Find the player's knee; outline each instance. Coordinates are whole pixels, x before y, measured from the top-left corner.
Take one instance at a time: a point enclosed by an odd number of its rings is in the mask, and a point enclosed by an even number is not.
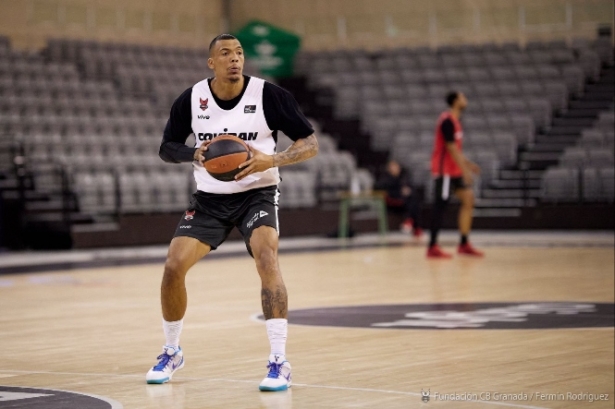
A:
[[[277,252],[273,246],[263,245],[264,246],[259,246],[255,249],[253,249],[254,257],[257,266],[258,272],[268,272],[277,271]]]
[[[462,201],[462,205],[466,207],[474,207],[475,200],[474,195],[472,191],[466,191],[464,195]]]
[[[169,257],[166,259],[164,270],[164,275],[163,282],[171,283],[177,280],[181,280],[185,275],[184,267],[180,260],[175,257]]]

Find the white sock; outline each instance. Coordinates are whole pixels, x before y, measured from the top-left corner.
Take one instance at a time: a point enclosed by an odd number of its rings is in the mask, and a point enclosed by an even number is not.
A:
[[[285,357],[285,353],[287,336],[287,319],[267,319],[266,324],[267,332],[270,343],[272,355],[280,355]]]
[[[178,321],[171,321],[171,322],[163,320],[163,328],[166,340],[165,346],[170,346],[175,348],[179,347],[179,340],[183,325],[183,319]]]

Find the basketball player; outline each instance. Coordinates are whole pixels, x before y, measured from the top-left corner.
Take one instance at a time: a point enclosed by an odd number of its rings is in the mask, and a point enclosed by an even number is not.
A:
[[[451,254],[445,252],[437,245],[437,239],[441,224],[443,215],[449,201],[450,194],[454,193],[461,202],[458,218],[458,226],[461,236],[458,253],[464,255],[482,257],[483,253],[477,250],[469,243],[468,238],[471,228],[474,204],[474,196],[472,188],[473,175],[480,172],[479,166],[465,157],[462,151],[463,130],[460,120],[462,114],[467,105],[467,100],[464,94],[459,92],[451,92],[445,97],[450,109],[440,115],[436,129],[434,150],[432,155],[431,168],[435,181],[435,200],[433,210],[431,226],[431,235],[427,254],[428,258],[452,258]]]
[[[258,387],[264,391],[281,391],[291,386],[291,367],[286,359],[287,317],[287,294],[278,263],[278,167],[303,161],[317,155],[318,147],[313,128],[301,112],[295,99],[286,91],[262,79],[243,75],[244,55],[240,42],[233,35],[223,34],[213,39],[209,48],[208,65],[215,75],[196,84],[182,93],[172,106],[160,149],[160,157],[167,162],[193,162],[197,189],[187,210],[181,218],[168,252],[161,287],[163,326],[166,341],[157,364],[150,369],[146,376],[147,383],[163,383],[170,381],[175,371],[183,367],[184,361],[180,338],[187,301],[185,278],[188,271],[194,264],[225,241],[232,229],[236,226],[243,236],[248,251],[255,260],[256,269],[261,279],[261,297],[267,332],[271,347],[267,375]],[[242,171],[230,182],[222,182],[211,177],[203,167],[204,154],[210,141],[218,135],[231,133],[242,137],[250,148],[251,157],[241,165]],[[278,129],[295,141],[287,150],[277,153],[275,149]],[[196,148],[185,146],[185,141],[192,132],[196,137]]]

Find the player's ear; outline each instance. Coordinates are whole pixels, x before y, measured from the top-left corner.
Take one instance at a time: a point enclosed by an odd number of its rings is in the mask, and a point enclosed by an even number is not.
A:
[[[208,67],[212,70],[214,69],[214,62],[212,58],[210,58],[212,57],[208,58],[207,63]]]

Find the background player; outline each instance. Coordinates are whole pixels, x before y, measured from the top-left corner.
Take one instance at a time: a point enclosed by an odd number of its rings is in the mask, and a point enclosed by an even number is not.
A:
[[[194,162],[194,174],[198,189],[178,226],[168,252],[161,288],[163,325],[166,341],[158,362],[146,375],[147,383],[163,383],[169,381],[175,371],[185,364],[179,342],[187,301],[185,278],[187,271],[197,262],[226,239],[233,228],[237,227],[243,236],[248,250],[253,257],[262,282],[261,299],[271,348],[267,375],[260,385],[261,390],[286,390],[291,384],[291,368],[285,357],[287,330],[287,294],[278,263],[278,230],[277,207],[279,175],[277,167],[297,163],[317,155],[318,145],[312,127],[300,111],[297,103],[288,92],[259,78],[243,76],[244,55],[240,42],[230,34],[221,34],[210,43],[208,65],[215,77],[201,81],[181,94],[173,104],[160,149],[160,157],[167,162]],[[210,176],[203,167],[204,152],[214,135],[225,133],[245,135],[252,157],[241,166],[242,170],[233,182],[221,182]],[[286,151],[275,153],[277,130],[281,130],[295,141]],[[196,137],[196,149],[185,146],[185,141],[192,132]]]
[[[427,253],[428,258],[449,258],[453,255],[444,252],[438,245],[437,240],[442,221],[443,215],[449,201],[451,192],[455,194],[461,202],[458,218],[458,226],[461,236],[458,253],[473,256],[483,256],[483,253],[477,250],[469,243],[468,238],[471,229],[474,205],[474,194],[472,189],[473,175],[480,172],[479,166],[465,157],[462,151],[463,130],[460,118],[467,105],[467,99],[463,93],[454,91],[447,95],[446,101],[450,109],[442,113],[438,120],[435,136],[435,142],[431,164],[432,174],[435,178],[435,199],[432,216],[430,241]]]

